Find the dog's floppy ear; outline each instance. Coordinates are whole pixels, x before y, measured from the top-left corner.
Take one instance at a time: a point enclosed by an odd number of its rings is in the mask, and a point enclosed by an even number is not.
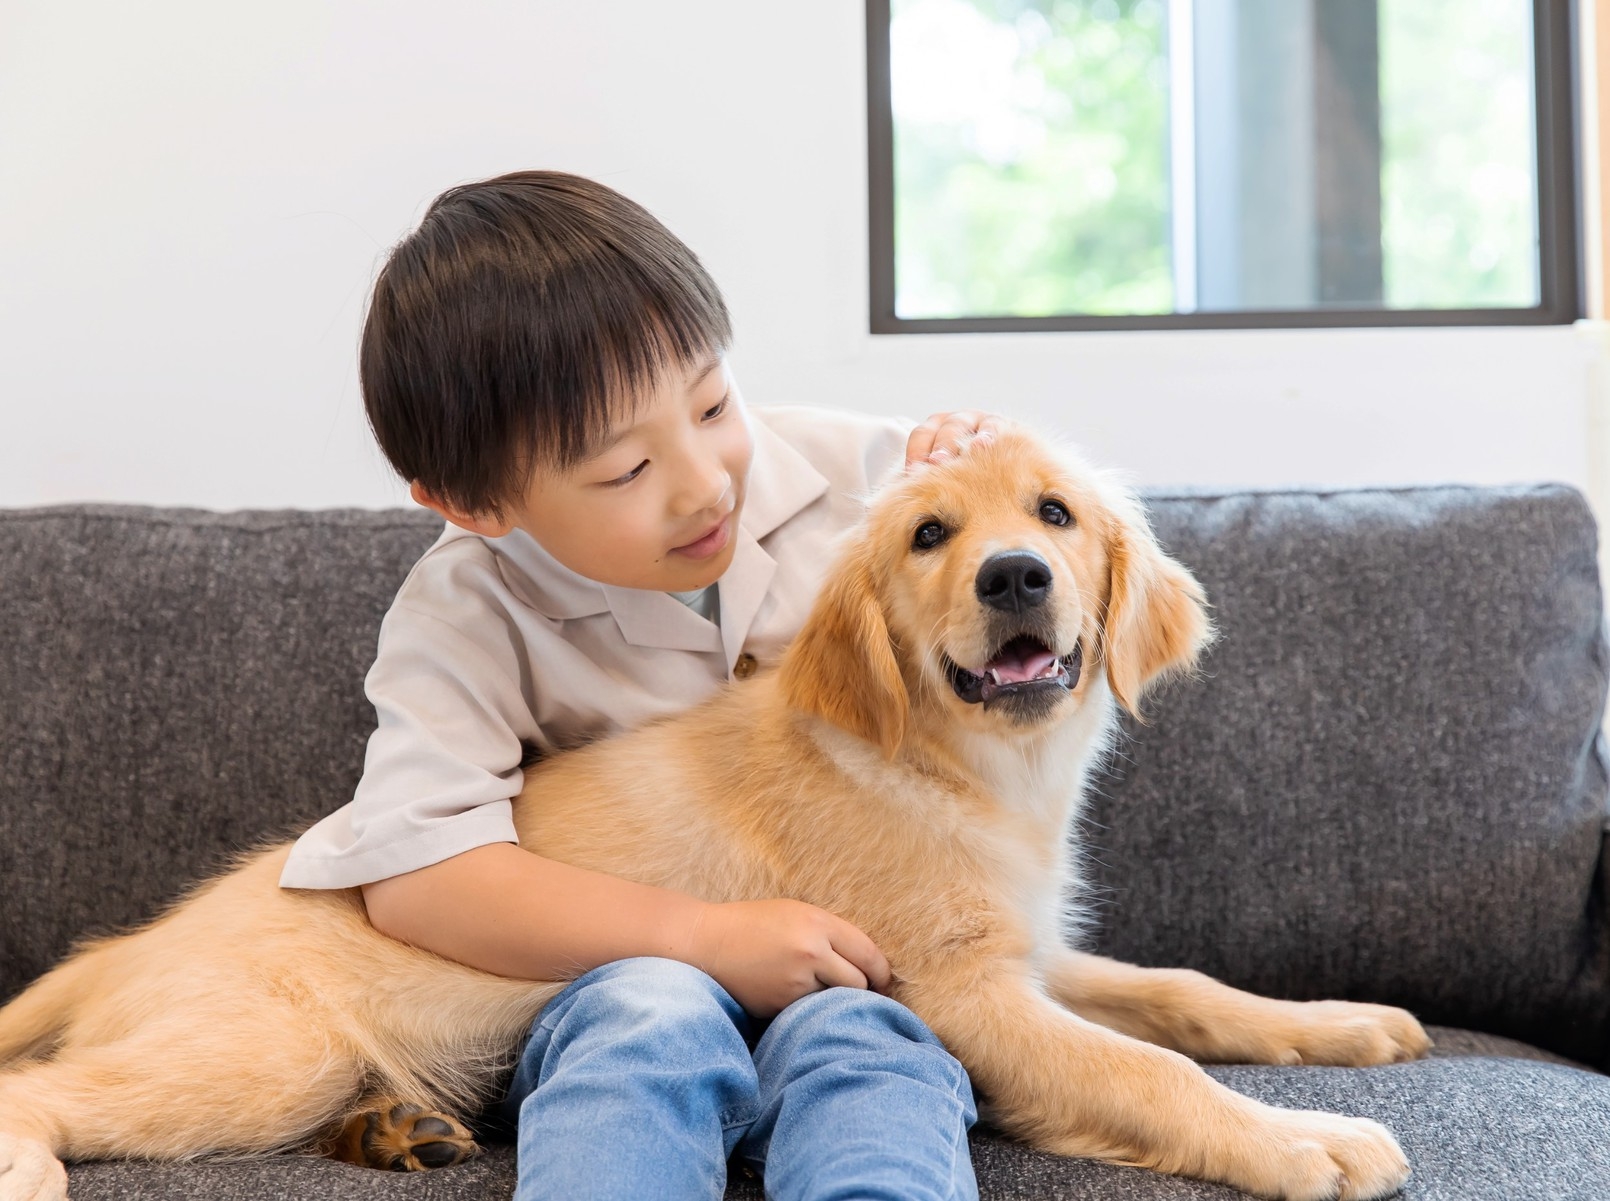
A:
[[[1213,634],[1202,587],[1187,569],[1161,551],[1136,503],[1132,517],[1115,512],[1108,540],[1110,590],[1102,632],[1102,653],[1110,689],[1123,708],[1144,722],[1139,710],[1140,697],[1151,684],[1170,674],[1191,669]]]
[[[887,624],[873,582],[867,545],[858,541],[843,558],[818,597],[802,629],[784,656],[779,677],[785,698],[796,709],[819,716],[834,725],[879,746],[891,760],[904,738],[910,700],[895,654]]]

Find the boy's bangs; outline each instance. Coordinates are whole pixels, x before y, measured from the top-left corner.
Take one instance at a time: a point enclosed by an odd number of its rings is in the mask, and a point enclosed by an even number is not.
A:
[[[598,455],[618,427],[632,422],[662,387],[681,387],[686,371],[727,350],[731,331],[723,305],[679,288],[656,287],[635,270],[599,270],[606,265],[593,263],[580,280],[568,271],[548,281],[548,314],[532,332],[549,343],[535,358],[544,368],[531,379],[536,402],[527,408],[534,425],[526,442],[536,450],[527,468],[566,472]],[[626,268],[638,265],[619,263],[609,267]]]

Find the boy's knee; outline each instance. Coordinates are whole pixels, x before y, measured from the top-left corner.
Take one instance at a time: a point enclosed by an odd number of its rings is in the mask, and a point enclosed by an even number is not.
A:
[[[801,997],[778,1014],[772,1024],[778,1036],[808,1038],[819,1035],[841,1039],[853,1036],[881,1041],[900,1040],[921,1043],[943,1050],[942,1044],[921,1019],[911,1009],[886,996],[866,989],[832,987]]]
[[[691,1000],[713,999],[718,1001],[728,995],[716,980],[698,968],[674,959],[644,956],[618,960],[602,965],[579,978],[573,983],[584,988],[603,987],[608,990],[628,991],[635,995],[648,994]]]
[[[605,1024],[620,1037],[664,1033],[668,1038],[707,1028],[723,1033],[730,1028],[738,1041],[743,1041],[736,1025],[743,1011],[717,981],[698,969],[675,960],[639,956],[602,965],[575,980],[551,1002],[537,1021],[553,1030],[581,1025]]]
[[[837,987],[806,995],[791,1004],[775,1017],[756,1048],[756,1066],[766,1077],[779,1073],[794,1077],[815,1072],[878,1071],[917,1080],[942,1091],[954,1093],[963,1107],[967,1125],[976,1119],[969,1077],[964,1067],[913,1011],[896,1001],[869,990]]]
[[[740,1024],[744,1012],[711,977],[683,963],[655,958],[636,958],[603,965],[572,982],[542,1010],[520,1050],[512,1083],[498,1115],[512,1129],[527,1098],[553,1082],[588,1080],[625,1093],[667,1092],[681,1097],[711,1097],[723,1124],[752,1120],[759,1080]]]

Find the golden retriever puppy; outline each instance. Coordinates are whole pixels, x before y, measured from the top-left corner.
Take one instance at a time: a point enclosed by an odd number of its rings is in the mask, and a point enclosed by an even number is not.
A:
[[[1371,1120],[1265,1106],[1217,1084],[1191,1060],[1372,1065],[1423,1055],[1428,1040],[1409,1013],[1370,1004],[1280,1002],[1244,994],[1189,970],[1146,970],[1085,955],[1065,945],[1068,893],[1076,884],[1069,842],[1082,788],[1115,731],[1118,705],[1134,712],[1150,683],[1191,666],[1210,631],[1199,584],[1157,546],[1138,503],[1106,475],[1012,427],[951,462],[901,476],[877,495],[780,665],[678,717],[536,764],[514,806],[520,845],[548,857],[721,901],[792,897],[842,915],[879,944],[895,973],[891,994],[919,1014],[967,1068],[1000,1126],[1040,1148],[1220,1181],[1268,1198],[1372,1198],[1395,1191],[1409,1171],[1394,1137]],[[368,924],[359,891],[284,891],[276,885],[288,844],[255,850],[136,933],[89,942],[0,1013],[0,1201],[41,1201],[66,1195],[62,1159],[260,1154],[309,1147],[377,1166],[416,1168],[455,1160],[474,1146],[452,1115],[492,1098],[520,1037],[561,985],[484,974],[380,935]]]

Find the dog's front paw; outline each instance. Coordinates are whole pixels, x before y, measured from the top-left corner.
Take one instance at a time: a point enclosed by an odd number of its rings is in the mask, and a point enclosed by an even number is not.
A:
[[[480,1153],[472,1134],[452,1116],[407,1102],[380,1102],[377,1107],[360,1110],[349,1118],[336,1139],[334,1157],[350,1163],[391,1171],[421,1171],[450,1166]]]
[[[1383,1126],[1367,1119],[1310,1111],[1275,1111],[1279,1114],[1266,1127],[1253,1154],[1263,1161],[1246,1180],[1234,1182],[1259,1195],[1284,1201],[1362,1201],[1389,1196],[1401,1188],[1411,1174],[1409,1164],[1394,1136]]]
[[[1269,1041],[1268,1054],[1263,1062],[1282,1064],[1308,1064],[1338,1066],[1370,1066],[1408,1061],[1425,1057],[1432,1043],[1419,1022],[1408,1011],[1388,1006],[1340,1001],[1309,1002],[1279,1002],[1278,1016],[1262,1031]]]
[[[43,1142],[0,1133],[0,1201],[66,1201],[68,1180],[65,1167]]]

